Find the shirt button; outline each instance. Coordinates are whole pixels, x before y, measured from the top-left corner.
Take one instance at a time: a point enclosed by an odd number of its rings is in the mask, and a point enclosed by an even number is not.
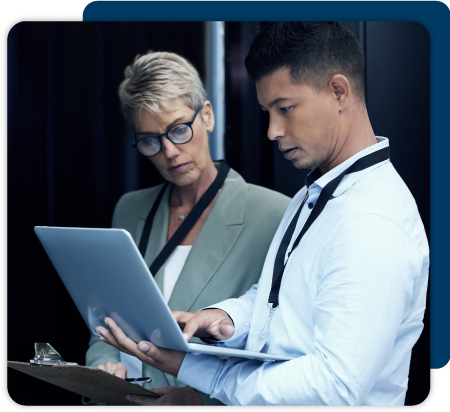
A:
[[[313,203],[309,203],[308,206],[309,209],[312,209],[314,205]]]

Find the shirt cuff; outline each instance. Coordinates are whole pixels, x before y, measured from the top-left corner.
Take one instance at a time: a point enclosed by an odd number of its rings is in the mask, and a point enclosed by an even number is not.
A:
[[[222,362],[220,358],[214,356],[202,354],[198,355],[194,355],[190,353],[187,353],[182,363],[178,373],[177,379],[185,384],[205,393],[209,395],[212,390],[212,385],[216,374]]]

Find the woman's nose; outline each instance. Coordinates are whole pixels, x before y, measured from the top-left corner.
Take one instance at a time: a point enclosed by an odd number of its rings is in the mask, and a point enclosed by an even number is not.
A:
[[[171,159],[179,155],[180,151],[177,145],[172,142],[165,136],[164,136],[162,140],[162,150],[167,158]]]

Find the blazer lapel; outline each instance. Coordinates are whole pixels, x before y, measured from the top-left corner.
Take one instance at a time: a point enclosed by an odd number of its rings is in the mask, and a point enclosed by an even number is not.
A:
[[[191,250],[169,300],[169,307],[174,310],[190,311],[194,303],[205,287],[216,273],[234,245],[244,227],[244,214],[247,195],[247,183],[235,172],[231,169],[221,192]]]

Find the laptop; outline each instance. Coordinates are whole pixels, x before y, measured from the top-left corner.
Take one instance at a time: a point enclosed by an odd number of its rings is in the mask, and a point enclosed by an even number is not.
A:
[[[111,317],[133,341],[138,342],[143,340],[150,341],[157,346],[197,354],[207,354],[226,357],[240,357],[265,361],[285,361],[293,358],[280,355],[226,348],[222,346],[186,342],[180,329],[153,278],[132,237],[125,229],[66,228],[60,227],[35,227],[35,232],[82,316],[91,333],[99,336],[95,329],[98,325],[107,328],[104,317]]]

